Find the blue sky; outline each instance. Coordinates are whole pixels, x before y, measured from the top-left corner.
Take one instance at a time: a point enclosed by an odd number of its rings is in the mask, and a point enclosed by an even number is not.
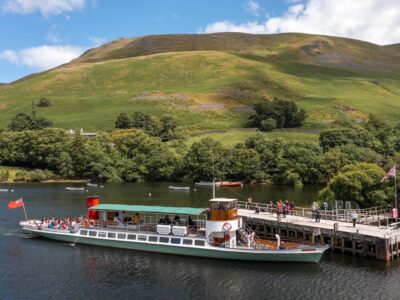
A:
[[[44,70],[66,62],[92,47],[122,37],[131,37],[152,34],[183,33],[207,33],[225,31],[238,31],[252,33],[306,32],[352,37],[380,44],[400,43],[400,0],[375,0],[363,1],[333,0],[201,0],[149,0],[145,1],[123,0],[0,0],[0,82],[10,82],[28,74]]]

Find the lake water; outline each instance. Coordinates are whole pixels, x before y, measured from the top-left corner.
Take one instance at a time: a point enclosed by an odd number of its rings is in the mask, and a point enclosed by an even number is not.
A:
[[[39,217],[46,216],[65,217],[85,214],[85,195],[99,195],[103,203],[115,203],[207,207],[207,202],[211,195],[211,188],[198,188],[189,192],[173,192],[168,190],[168,183],[150,183],[146,184],[117,184],[107,185],[103,188],[89,188],[89,192],[65,192],[65,184],[27,184],[1,185],[0,188],[13,188],[14,192],[0,193],[0,299],[108,299],[115,297],[124,299],[209,299],[400,299],[400,266],[398,262],[390,264],[374,260],[327,252],[319,264],[238,262],[165,255],[79,245],[73,246],[64,243],[28,237],[21,232],[17,223],[23,218],[23,209],[7,210],[7,202],[23,196],[29,217]],[[288,199],[295,201],[298,206],[308,206],[317,196],[318,188],[259,186],[227,189],[223,188],[217,189],[217,196],[234,197],[242,199],[252,196],[255,202],[265,202]]]

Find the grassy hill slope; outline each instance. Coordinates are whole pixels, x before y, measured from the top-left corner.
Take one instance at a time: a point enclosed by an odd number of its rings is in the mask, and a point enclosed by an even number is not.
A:
[[[0,88],[0,127],[4,127],[17,112],[31,112],[32,102],[42,97],[50,98],[52,105],[46,108],[37,109],[39,115],[52,119],[57,127],[111,130],[118,113],[140,111],[159,116],[164,113],[171,113],[177,116],[190,132],[197,135],[204,131],[209,132],[243,127],[251,111],[251,105],[266,98],[280,97],[293,99],[309,113],[303,131],[313,133],[329,126],[331,122],[342,115],[365,119],[369,113],[373,113],[393,124],[397,123],[400,110],[400,53],[392,47],[384,47],[364,42],[341,38],[300,34],[252,35],[237,33],[223,33],[207,35],[176,35],[154,36],[118,40],[88,51],[70,63],[52,70],[31,76]]]

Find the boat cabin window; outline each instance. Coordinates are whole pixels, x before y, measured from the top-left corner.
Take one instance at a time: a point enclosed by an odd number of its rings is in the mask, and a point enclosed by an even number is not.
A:
[[[136,240],[136,235],[132,234],[128,234],[128,238],[127,236],[128,240]]]
[[[193,241],[190,239],[183,239],[183,244],[186,245],[192,245]]]
[[[149,236],[148,239],[149,242],[157,242],[157,236]]]
[[[118,239],[125,239],[126,238],[126,234],[122,234],[120,232],[117,236]]]
[[[88,231],[86,230],[80,230],[80,235],[87,235]]]
[[[171,244],[180,244],[181,243],[181,239],[177,238],[171,238]]]
[[[233,201],[229,202],[211,202],[211,210],[229,210],[236,209],[237,207],[237,203],[236,201]]]
[[[107,236],[109,237],[107,238],[115,238],[116,236],[116,234],[111,232],[109,232]]]
[[[205,241],[201,240],[195,240],[195,245],[198,246],[205,246]]]
[[[98,235],[98,237],[106,237],[106,232],[99,232]]]
[[[143,235],[138,235],[138,240],[142,241],[146,241],[147,240],[147,236]]]
[[[96,237],[97,235],[97,231],[89,231],[89,236]]]
[[[159,242],[162,243],[169,243],[169,238],[167,237],[160,237]]]

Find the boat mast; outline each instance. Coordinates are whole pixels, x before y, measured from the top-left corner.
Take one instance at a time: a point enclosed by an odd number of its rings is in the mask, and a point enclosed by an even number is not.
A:
[[[212,156],[213,172],[213,200],[215,197],[215,175],[214,160],[214,156],[212,151]]]

